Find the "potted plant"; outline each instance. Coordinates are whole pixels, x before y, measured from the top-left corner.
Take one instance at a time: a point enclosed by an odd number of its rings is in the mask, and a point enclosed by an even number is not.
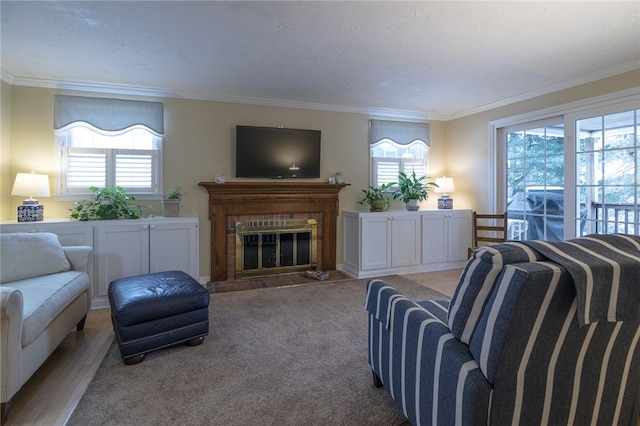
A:
[[[396,199],[400,198],[406,205],[406,208],[411,211],[415,211],[419,210],[419,202],[427,199],[431,188],[439,186],[434,182],[424,182],[426,178],[425,176],[417,177],[414,170],[410,176],[403,172],[400,172],[398,178],[398,186],[393,193],[393,198]]]
[[[125,219],[139,219],[142,214],[142,210],[141,206],[129,203],[136,197],[127,195],[124,187],[117,186],[101,189],[93,186],[88,189],[93,195],[92,200],[85,200],[77,201],[75,207],[70,209],[71,213],[70,218],[81,221],[102,220]]]
[[[362,205],[367,204],[370,206],[370,211],[375,212],[380,212],[388,210],[390,205],[390,200],[391,194],[389,190],[396,184],[394,181],[390,183],[384,184],[379,187],[369,186],[367,190],[362,190],[364,197],[357,203]]]
[[[163,216],[168,217],[175,217],[179,216],[180,205],[182,197],[187,194],[180,189],[182,188],[178,186],[171,189],[166,192],[165,196],[162,200]]]

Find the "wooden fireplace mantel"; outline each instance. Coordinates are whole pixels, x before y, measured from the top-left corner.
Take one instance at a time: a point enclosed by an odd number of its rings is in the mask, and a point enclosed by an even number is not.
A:
[[[227,280],[227,264],[226,256],[227,250],[226,227],[227,217],[238,215],[304,213],[322,213],[322,232],[323,238],[321,263],[317,267],[322,270],[336,270],[336,246],[337,218],[339,211],[339,193],[347,184],[333,184],[318,182],[276,182],[228,182],[222,183],[202,182],[198,183],[209,192],[209,215],[211,222],[211,281]]]

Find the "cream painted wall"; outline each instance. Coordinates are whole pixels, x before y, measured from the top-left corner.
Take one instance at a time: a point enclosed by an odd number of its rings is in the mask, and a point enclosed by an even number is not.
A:
[[[181,186],[188,194],[184,200],[181,215],[197,215],[200,222],[200,273],[203,278],[210,276],[210,223],[208,217],[208,195],[197,183],[201,181],[210,181],[218,174],[225,175],[228,180],[233,180],[234,148],[234,133],[236,124],[292,127],[322,130],[322,180],[340,170],[346,182],[352,184],[340,193],[340,209],[363,209],[355,203],[361,198],[361,190],[369,185],[368,120],[373,117],[357,114],[178,99],[162,99],[165,105],[164,187]],[[487,209],[489,165],[488,158],[488,121],[640,86],[640,70],[614,77],[447,122],[432,121],[429,171],[432,179],[446,174],[455,178],[456,191],[453,195],[455,208]],[[53,131],[53,94],[71,92],[10,85],[2,82],[2,164],[0,198],[2,220],[15,220],[16,207],[21,203],[20,197],[10,197],[10,188],[17,173],[32,170],[53,175],[55,168],[55,151]],[[67,218],[72,203],[57,201],[53,197],[40,200],[45,206],[45,218]],[[338,221],[337,263],[342,264],[342,217]],[[140,204],[151,205],[154,214],[162,215],[159,200],[139,200]],[[436,208],[438,195],[432,194],[422,208]],[[89,93],[72,92],[79,95],[97,96]],[[397,202],[392,208],[404,208]]]
[[[165,107],[164,170],[164,187],[181,186],[188,194],[183,201],[181,215],[197,215],[200,223],[200,273],[202,277],[210,277],[210,222],[208,216],[208,196],[206,190],[197,185],[199,181],[213,181],[215,175],[221,174],[233,181],[235,125],[279,126],[322,130],[322,182],[337,171],[341,171],[345,182],[350,183],[340,194],[340,209],[357,209],[362,189],[369,185],[368,119],[367,115],[178,99],[162,99]],[[8,169],[3,166],[3,172],[12,182],[16,173],[32,170],[50,175],[53,183],[55,168],[55,146],[53,132],[53,94],[72,92],[41,88],[13,86],[11,90],[12,96],[6,100],[11,106],[11,136],[7,145],[3,135],[3,152],[6,144],[10,159]],[[432,142],[430,166],[434,177],[445,172],[445,122],[432,122],[431,126]],[[72,202],[57,201],[52,197],[39,200],[45,207],[45,219],[68,218]],[[21,202],[21,197],[11,197],[8,185],[0,195],[3,206],[2,220],[15,220],[15,210]],[[139,204],[151,206],[153,214],[162,215],[159,200],[137,200]],[[342,221],[340,216],[338,230],[337,264],[342,264]],[[424,204],[424,208],[435,208],[437,196],[433,196]],[[95,94],[73,92],[81,95],[96,96]],[[405,208],[397,203],[394,208]]]
[[[0,80],[0,172],[0,194],[9,194],[11,190],[13,182],[10,171],[11,123],[11,86],[5,82]],[[0,217],[3,218],[10,214],[10,207],[8,199],[0,198]]]
[[[628,89],[640,87],[640,69],[590,83],[494,109],[447,122],[446,127],[446,139],[447,147],[444,162],[447,166],[447,173],[455,178],[456,191],[455,196],[455,205],[470,207],[480,211],[493,211],[493,206],[488,206],[489,194],[488,189],[484,183],[489,181],[490,165],[488,160],[489,146],[489,122],[496,120],[506,118],[591,98]]]

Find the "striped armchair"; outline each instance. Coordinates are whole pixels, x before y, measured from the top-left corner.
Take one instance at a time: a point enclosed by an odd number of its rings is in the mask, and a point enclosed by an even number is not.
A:
[[[511,242],[484,247],[476,251],[467,264],[451,301],[411,301],[379,279],[368,281],[365,305],[369,315],[369,360],[376,385],[385,387],[413,425],[556,425],[636,425],[640,407],[640,238],[620,235],[586,237],[561,243]]]

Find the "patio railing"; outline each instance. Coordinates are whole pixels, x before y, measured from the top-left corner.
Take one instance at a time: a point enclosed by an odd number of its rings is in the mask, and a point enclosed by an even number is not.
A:
[[[637,205],[633,204],[618,204],[592,203],[592,217],[595,219],[596,233],[603,233],[602,226],[606,227],[607,233],[615,232],[629,234],[637,234],[639,229],[639,209]]]

